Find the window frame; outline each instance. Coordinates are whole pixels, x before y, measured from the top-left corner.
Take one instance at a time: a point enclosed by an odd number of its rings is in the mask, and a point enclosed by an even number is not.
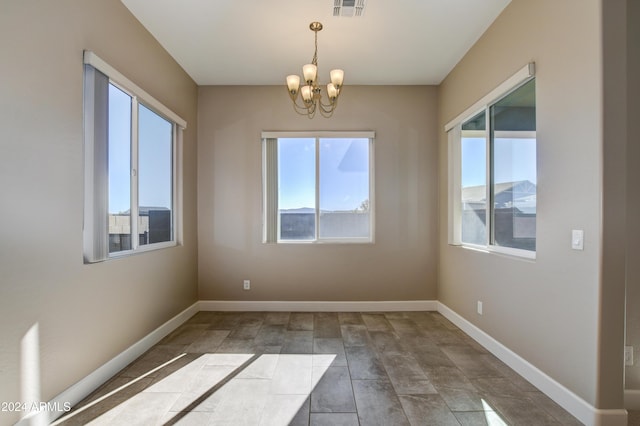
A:
[[[490,109],[495,104],[535,78],[535,64],[531,62],[522,68],[490,92],[445,125],[444,129],[447,134],[448,144],[448,244],[479,251],[502,254],[520,258],[535,260],[537,249],[531,250],[495,245],[492,238],[495,231],[495,222],[493,216],[493,185],[492,172],[493,150],[491,138]],[[484,132],[486,152],[486,177],[485,184],[486,195],[485,244],[475,244],[462,241],[462,166],[461,162],[462,156],[461,144],[462,136],[462,125],[484,111],[486,124]]]
[[[376,133],[372,131],[304,131],[300,132],[272,131],[265,131],[261,134],[263,158],[263,243],[288,244],[373,244],[375,240],[375,188],[374,184],[375,166],[374,142]],[[318,154],[319,148],[319,139],[368,139],[369,228],[369,237],[363,238],[352,237],[336,238],[319,237],[319,214],[320,208],[319,197],[320,179],[319,181],[320,158]],[[268,139],[276,139],[276,144],[279,138],[302,138],[315,139],[316,156],[315,161],[315,197],[316,201],[315,214],[315,239],[305,240],[281,239],[279,234],[280,226],[280,216],[277,204],[278,194],[277,176],[278,172],[277,160],[273,161],[273,156],[277,156],[277,152],[269,152]],[[269,194],[275,190],[275,194]]]
[[[91,51],[84,51],[83,60],[85,66],[84,109],[85,190],[83,234],[85,263],[93,263],[176,246],[181,244],[182,228],[182,170],[181,166],[182,148],[182,133],[188,123],[104,61]],[[139,196],[139,164],[138,160],[139,148],[139,123],[138,116],[140,104],[171,124],[171,177],[171,205],[171,240],[144,244],[138,242]],[[107,80],[107,93],[111,84],[131,97],[130,222],[131,249],[109,253],[108,162],[108,132],[104,133],[104,128],[109,126],[108,115],[99,117],[93,112],[106,106],[97,104],[103,99],[96,99],[93,78],[95,72],[101,73]],[[108,108],[108,93],[106,97]]]

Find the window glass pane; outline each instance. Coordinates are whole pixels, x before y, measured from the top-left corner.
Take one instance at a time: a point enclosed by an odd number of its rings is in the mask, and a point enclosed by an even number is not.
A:
[[[536,144],[535,95],[535,80],[532,80],[491,106],[491,140],[493,156],[492,161],[492,212],[494,224],[492,239],[492,244],[502,246],[535,251],[536,245]]]
[[[315,220],[316,198],[315,192],[316,182],[316,159],[315,138],[278,138],[278,180],[279,236],[280,240],[315,240]]]
[[[173,129],[171,123],[152,111],[140,104],[138,120],[138,197],[139,201],[138,234],[139,245],[170,241],[173,239],[172,219],[173,205]]]
[[[486,226],[486,198],[487,193],[486,182],[486,166],[487,162],[486,143],[486,115],[484,111],[462,124],[461,135],[461,182],[462,186],[461,195],[461,239],[463,243],[483,245],[487,245]]]
[[[109,249],[110,253],[131,249],[131,194],[130,190],[131,180],[131,97],[110,83],[109,88],[109,100],[108,149],[108,181]]]
[[[319,199],[320,206],[319,233],[319,238],[368,238],[370,234],[369,179],[369,138],[348,139],[332,138],[330,139],[319,139]]]

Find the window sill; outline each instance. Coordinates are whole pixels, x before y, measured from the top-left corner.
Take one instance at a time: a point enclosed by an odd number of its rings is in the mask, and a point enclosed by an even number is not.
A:
[[[365,245],[370,244],[374,244],[374,241],[370,240],[318,240],[314,241],[296,240],[288,240],[278,241],[274,244],[291,245],[339,245],[356,244]]]
[[[139,254],[151,252],[164,249],[178,246],[177,242],[173,241],[168,242],[156,243],[139,247],[134,250],[125,250],[108,254],[107,260],[120,258],[132,256]]]
[[[527,250],[496,246],[477,246],[465,244],[449,244],[452,246],[475,252],[489,254],[493,254],[501,256],[520,260],[535,261],[536,259],[536,252]]]

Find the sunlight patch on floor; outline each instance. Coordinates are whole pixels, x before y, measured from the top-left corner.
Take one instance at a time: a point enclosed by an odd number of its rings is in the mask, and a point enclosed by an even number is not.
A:
[[[51,426],[57,425],[83,412],[109,398],[124,390],[135,383],[148,376],[164,368],[186,355],[187,354],[183,353],[155,368],[133,379],[126,384],[117,388],[110,392],[73,411],[68,415],[63,416],[51,424]]]
[[[337,356],[332,354],[266,354],[257,356],[253,354],[214,354],[203,355],[176,371],[152,384],[142,391],[92,420],[89,424],[96,425],[131,424],[173,424],[183,420],[200,420],[215,424],[251,424],[288,425],[308,399],[312,391]],[[128,384],[102,397],[90,405],[94,405],[122,390]],[[165,367],[180,357],[158,367],[155,371]],[[152,370],[143,375],[148,376]],[[141,380],[142,376],[133,380]],[[80,409],[86,410],[89,406]]]
[[[509,426],[494,410],[484,399],[481,399],[484,411],[486,421],[488,426]]]

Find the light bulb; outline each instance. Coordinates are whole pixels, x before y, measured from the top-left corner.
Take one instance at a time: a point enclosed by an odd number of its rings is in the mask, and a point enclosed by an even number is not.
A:
[[[330,71],[330,75],[331,83],[336,87],[334,88],[338,89],[343,85],[344,75],[344,71],[340,69],[335,69]]]
[[[306,83],[310,85],[311,83],[315,82],[317,73],[317,66],[313,64],[307,64],[303,66],[303,76]]]
[[[338,91],[337,89],[334,85],[333,83],[329,83],[328,85],[327,83],[327,92],[329,99],[334,100],[336,99],[338,95]]]
[[[300,77],[297,75],[290,75],[286,77],[286,81],[289,92],[293,94],[297,92],[299,88],[300,82]]]
[[[301,88],[301,94],[304,101],[307,102],[311,101],[313,95],[312,88],[310,85],[306,85]]]

